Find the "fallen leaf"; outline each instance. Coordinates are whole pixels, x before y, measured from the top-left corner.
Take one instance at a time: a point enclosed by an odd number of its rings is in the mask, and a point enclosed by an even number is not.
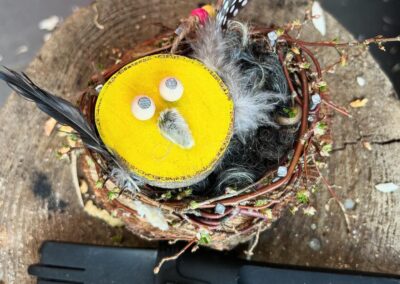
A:
[[[313,216],[315,215],[317,211],[314,207],[310,206],[306,208],[303,208],[303,213],[308,216]]]
[[[399,186],[393,183],[381,183],[383,184],[379,184],[375,185],[375,188],[379,191],[385,193],[390,193],[398,190],[399,188]]]
[[[299,29],[302,25],[301,21],[298,19],[297,19],[293,21],[292,24],[292,28],[295,29]]]
[[[325,144],[327,145],[323,145],[321,148],[320,155],[324,157],[329,157],[331,152],[332,152],[332,144]]]
[[[270,220],[272,220],[273,216],[272,209],[268,208],[267,209],[261,210],[259,211]]]
[[[87,213],[91,216],[98,218],[104,221],[108,224],[113,227],[117,227],[125,225],[124,224],[121,219],[116,218],[111,216],[105,209],[101,209],[99,208],[95,205],[94,204],[92,200],[90,200],[85,204],[84,211]]]
[[[81,180],[80,185],[80,190],[82,194],[84,194],[88,192],[88,185],[86,181],[85,180]]]
[[[364,148],[365,148],[370,151],[372,151],[372,146],[370,142],[366,141],[364,141],[363,144]]]
[[[59,23],[61,19],[58,16],[54,15],[53,15],[39,22],[38,27],[42,30],[53,31]]]
[[[108,179],[105,183],[105,188],[106,186],[107,190],[111,190],[117,187],[115,183]]]
[[[44,128],[44,132],[47,137],[50,136],[54,129],[57,123],[57,121],[53,118],[49,118],[45,123]]]
[[[315,28],[320,32],[322,36],[325,36],[326,34],[326,23],[324,13],[322,8],[319,2],[315,0],[312,6],[312,21]]]
[[[77,140],[72,138],[72,135],[68,135],[70,136],[67,136],[67,142],[70,148],[75,148],[77,144]]]
[[[344,67],[347,65],[347,59],[348,61],[347,54],[346,56],[345,54],[341,56],[340,61],[341,66]]]
[[[64,137],[71,134],[72,132],[73,134],[73,128],[64,125],[60,127],[59,130],[58,136],[63,137]]]
[[[120,194],[120,190],[117,188],[116,188],[112,189],[113,190],[107,192],[108,199],[111,201],[117,199]]]
[[[279,29],[278,29],[275,31],[278,37],[283,35],[285,32],[285,30],[281,28]]]
[[[326,92],[328,88],[327,82],[323,81],[321,81],[317,83],[316,86],[319,90],[321,92]]]
[[[296,47],[292,47],[291,49],[293,53],[296,53],[294,54],[300,55],[300,51],[299,48]]]
[[[70,147],[63,147],[59,148],[57,152],[61,155],[62,155],[66,154],[70,152]]]
[[[311,64],[307,62],[304,62],[299,65],[301,69],[309,69],[311,66]]]
[[[314,134],[317,136],[321,136],[325,134],[328,128],[328,125],[324,122],[318,122],[314,128]]]
[[[366,98],[362,98],[364,99],[357,99],[351,102],[350,105],[353,108],[360,108],[365,107],[366,103],[367,105],[368,99]]]

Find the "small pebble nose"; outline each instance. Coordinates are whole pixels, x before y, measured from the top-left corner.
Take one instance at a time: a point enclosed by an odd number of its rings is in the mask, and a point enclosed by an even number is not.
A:
[[[141,121],[147,120],[153,117],[155,113],[155,105],[153,101],[150,97],[142,95],[143,96],[138,96],[133,99],[131,106],[131,111],[134,116],[139,120],[143,120]]]
[[[172,77],[169,77],[165,78],[160,82],[159,89],[160,94],[163,99],[170,102],[174,102],[179,100],[182,97],[184,89],[182,83],[176,78]]]

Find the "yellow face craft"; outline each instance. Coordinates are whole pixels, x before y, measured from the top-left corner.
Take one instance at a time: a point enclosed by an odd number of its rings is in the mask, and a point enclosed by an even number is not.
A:
[[[100,92],[96,105],[95,118],[100,137],[108,148],[120,158],[133,173],[148,184],[165,188],[173,188],[189,186],[205,178],[214,168],[223,155],[232,137],[234,108],[226,87],[219,77],[200,62],[186,57],[173,55],[155,55],[140,59],[126,66],[108,80]]]

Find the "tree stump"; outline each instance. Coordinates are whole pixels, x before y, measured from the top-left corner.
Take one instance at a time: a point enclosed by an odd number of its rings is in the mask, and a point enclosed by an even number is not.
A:
[[[334,149],[330,162],[327,178],[341,198],[350,198],[357,201],[355,209],[348,212],[351,229],[349,235],[342,210],[333,202],[328,202],[330,195],[322,185],[313,204],[317,211],[314,217],[305,217],[300,213],[293,216],[289,212],[268,231],[262,234],[254,256],[257,261],[336,268],[346,268],[363,271],[399,273],[400,253],[400,191],[392,193],[381,193],[374,188],[375,184],[386,182],[400,183],[399,167],[400,161],[400,128],[397,123],[400,119],[400,104],[395,98],[392,85],[369,54],[352,62],[326,78],[329,84],[333,101],[346,107],[354,98],[366,97],[369,101],[366,107],[351,111],[354,118],[350,119],[336,114],[333,121]],[[34,105],[16,96],[12,96],[0,111],[0,179],[0,283],[35,283],[26,273],[28,265],[38,261],[38,249],[44,240],[57,240],[108,245],[115,245],[113,236],[124,235],[123,242],[119,245],[139,247],[156,245],[144,241],[120,229],[111,228],[102,221],[87,215],[80,206],[73,188],[69,165],[56,159],[53,151],[60,147],[61,140],[54,134],[50,137],[43,136],[43,125],[48,118],[36,109]],[[75,100],[94,71],[93,65],[109,65],[112,51],[132,48],[141,41],[155,36],[165,27],[176,28],[180,17],[186,16],[197,3],[183,0],[158,0],[142,1],[118,0],[112,1],[98,0],[94,6],[79,9],[57,30],[28,67],[27,72],[38,85],[70,100]],[[253,0],[240,16],[244,19],[265,24],[280,24],[297,19],[301,19],[307,0],[269,1]],[[353,39],[331,16],[327,15],[328,33],[326,38],[331,39],[338,36],[345,41]],[[328,64],[337,60],[337,53],[327,48],[319,48],[319,57],[322,63]],[[305,39],[316,39],[319,33],[309,26],[302,34]],[[367,83],[365,87],[360,87],[355,80],[358,75],[364,77]],[[319,250],[314,250],[308,245],[311,240],[320,244]],[[361,143],[369,141],[373,150],[366,149]]]

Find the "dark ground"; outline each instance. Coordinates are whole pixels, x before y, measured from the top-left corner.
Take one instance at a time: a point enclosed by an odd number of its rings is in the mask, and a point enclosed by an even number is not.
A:
[[[18,70],[23,70],[32,59],[43,43],[43,37],[47,32],[40,30],[37,25],[41,20],[53,15],[65,18],[72,12],[74,7],[91,4],[92,0],[0,0],[0,64]],[[381,34],[388,37],[400,35],[400,0],[320,0],[323,6],[330,12],[359,39],[363,39]],[[371,49],[372,53],[379,62],[383,69],[393,82],[398,94],[400,94],[400,43],[387,45],[387,52],[383,52],[376,48]],[[4,84],[0,84],[0,108],[11,91]],[[28,49],[25,53],[17,54],[17,49],[25,45]]]

